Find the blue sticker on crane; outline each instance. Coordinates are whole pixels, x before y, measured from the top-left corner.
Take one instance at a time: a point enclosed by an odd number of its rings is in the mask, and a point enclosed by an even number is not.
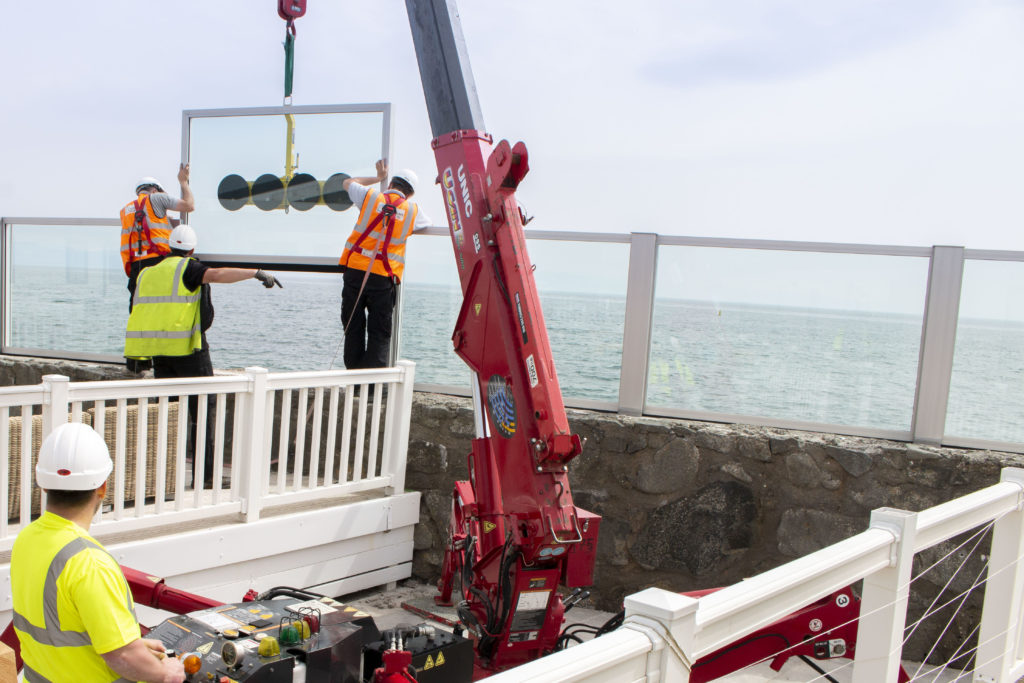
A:
[[[500,435],[507,439],[515,435],[517,425],[515,400],[510,387],[504,378],[499,375],[492,375],[488,382],[487,389],[488,406],[492,420]]]

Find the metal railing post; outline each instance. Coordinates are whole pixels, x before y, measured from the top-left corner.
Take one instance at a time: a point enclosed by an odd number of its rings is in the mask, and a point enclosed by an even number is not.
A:
[[[387,496],[404,492],[407,462],[415,370],[415,362],[401,359],[395,366],[402,369],[402,381],[391,386],[389,398],[389,413],[393,418],[391,425],[392,433],[388,435],[390,443],[388,450],[390,461],[382,465],[382,474],[390,474],[392,483],[384,489]],[[393,409],[397,414],[391,413]]]
[[[649,588],[638,593],[625,597],[625,619],[622,628],[640,631],[651,639],[653,649],[648,653],[647,670],[647,680],[666,681],[685,683],[690,680],[691,663],[687,654],[692,652],[697,629],[697,618],[698,599],[655,588]]]
[[[1015,681],[1024,674],[1024,660],[1021,656],[1022,622],[1022,602],[1024,598],[1024,543],[1024,468],[1003,468],[1000,481],[1016,483],[1022,488],[1017,508],[994,522],[976,658],[975,681]]]
[[[900,666],[914,552],[917,521],[917,513],[889,508],[881,508],[872,512],[869,527],[875,529],[883,529],[893,534],[894,540],[890,550],[890,566],[868,575],[864,578],[856,652],[853,669],[853,683],[897,683]]]
[[[48,398],[42,407],[42,430],[40,441],[44,439],[58,427],[68,421],[69,387],[70,381],[69,377],[60,375],[44,375],[41,380]]]
[[[918,375],[911,431],[913,442],[940,444],[944,434],[953,360],[964,264],[964,247],[934,246],[931,255],[919,359]]]
[[[625,315],[618,401],[618,413],[626,415],[638,416],[642,414],[646,396],[654,302],[657,255],[657,233],[631,233]]]
[[[245,412],[243,432],[245,442],[241,454],[240,462],[232,464],[240,468],[239,485],[239,494],[243,502],[242,510],[246,522],[258,521],[263,498],[262,475],[267,468],[267,455],[269,451],[264,437],[265,433],[264,425],[267,400],[267,388],[268,370],[258,367],[246,367],[245,372],[251,382],[247,394],[239,396],[244,396]]]

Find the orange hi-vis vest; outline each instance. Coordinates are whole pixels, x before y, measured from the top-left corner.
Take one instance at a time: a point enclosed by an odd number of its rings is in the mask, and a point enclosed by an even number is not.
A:
[[[165,255],[170,253],[169,239],[172,228],[167,214],[162,218],[156,216],[153,210],[149,195],[141,192],[135,201],[127,203],[120,213],[122,227],[120,245],[120,252],[126,275],[130,273],[130,266],[132,262]]]
[[[391,190],[382,193],[370,187],[362,204],[357,222],[347,242],[339,264],[347,267],[401,280],[405,263],[406,241],[415,224],[418,208],[414,203],[410,202],[399,192]]]

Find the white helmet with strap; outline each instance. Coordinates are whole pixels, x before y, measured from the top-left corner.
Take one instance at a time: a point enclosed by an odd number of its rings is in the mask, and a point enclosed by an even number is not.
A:
[[[154,187],[159,192],[164,192],[161,184],[155,177],[147,176],[139,179],[135,191],[138,195],[142,189],[146,187]]]
[[[36,468],[36,483],[40,488],[50,490],[96,490],[103,484],[114,468],[107,445],[96,431],[83,423],[68,423],[60,426],[47,436],[41,447]]]
[[[392,180],[400,180],[406,183],[414,193],[416,192],[418,183],[418,177],[416,173],[410,169],[402,169],[392,175]]]

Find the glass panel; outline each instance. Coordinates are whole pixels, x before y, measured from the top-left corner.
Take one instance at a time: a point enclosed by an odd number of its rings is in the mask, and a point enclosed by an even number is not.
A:
[[[450,236],[413,235],[407,250],[408,257],[403,280],[402,293],[400,357],[416,362],[416,382],[462,387],[469,391],[470,375],[467,365],[454,353],[451,337],[462,302],[462,294]]]
[[[189,132],[189,156],[191,167],[191,184],[197,208],[188,218],[199,234],[199,253],[321,257],[339,257],[359,214],[340,187],[342,176],[375,176],[374,162],[381,157],[384,118],[381,112],[294,114],[294,156],[299,164],[286,190],[281,183],[286,171],[287,120],[283,114],[191,118]],[[174,194],[177,190],[175,182],[165,189]],[[325,194],[328,204],[316,204]]]
[[[625,306],[625,295],[628,267],[628,244],[529,240],[528,247],[531,259],[536,267],[535,276],[563,397],[617,402]],[[416,237],[410,249],[414,254],[408,261],[403,289],[403,311],[401,356],[417,362],[417,382],[469,387],[468,367],[452,352],[451,336],[462,298],[451,242],[449,237]]]
[[[629,251],[629,244],[536,240],[527,240],[530,257],[535,267],[535,280],[539,292],[553,357],[563,396],[567,401],[573,398],[617,402],[621,364]]]
[[[910,430],[929,262],[926,258],[665,246],[659,252],[647,401],[650,406],[899,430]]]
[[[951,436],[969,437],[1003,441],[1024,442],[1024,344],[1024,312],[1016,295],[1024,289],[1024,263],[991,261],[967,260],[965,264],[945,433]]]
[[[257,280],[246,280],[231,284],[211,284],[211,295],[215,310],[214,322],[207,334],[214,368],[243,368],[247,366],[261,366],[273,372],[284,371],[343,369],[340,312],[341,275],[336,273],[276,272],[274,274],[282,284],[282,288],[265,289]]]
[[[122,356],[129,301],[126,278],[120,260],[118,247],[120,227],[111,226],[57,226],[11,225],[10,324],[9,344],[13,347]]]

